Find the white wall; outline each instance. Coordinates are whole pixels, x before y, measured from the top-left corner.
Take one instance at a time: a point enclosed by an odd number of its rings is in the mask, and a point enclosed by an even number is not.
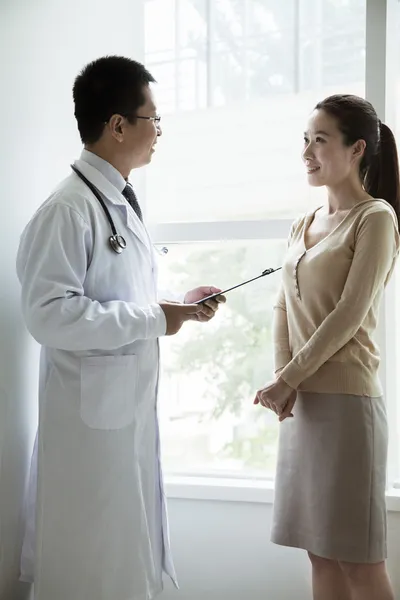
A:
[[[305,553],[299,550],[280,547],[269,542],[272,508],[270,504],[253,504],[241,502],[220,502],[170,499],[169,506],[172,545],[180,588],[177,592],[167,580],[162,600],[311,600],[310,570]],[[389,517],[389,568],[395,588],[395,598],[400,598],[400,512],[390,512]]]
[[[142,41],[133,32],[141,29],[141,3],[134,0],[35,0],[1,0],[0,5],[0,201],[2,228],[0,239],[0,600],[19,600],[27,597],[28,589],[17,583],[18,563],[21,541],[21,507],[29,459],[36,427],[37,403],[37,347],[29,338],[21,322],[18,304],[19,290],[14,271],[15,255],[21,230],[39,204],[46,198],[54,184],[68,173],[69,165],[80,151],[80,143],[73,115],[72,90],[73,79],[85,63],[104,54],[117,53],[140,59],[142,55]]]

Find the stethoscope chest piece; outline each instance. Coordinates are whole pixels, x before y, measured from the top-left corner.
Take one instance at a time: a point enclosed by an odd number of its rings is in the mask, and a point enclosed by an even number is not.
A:
[[[109,237],[109,242],[111,249],[115,252],[119,254],[121,254],[125,249],[127,245],[125,240],[123,236],[117,234]]]

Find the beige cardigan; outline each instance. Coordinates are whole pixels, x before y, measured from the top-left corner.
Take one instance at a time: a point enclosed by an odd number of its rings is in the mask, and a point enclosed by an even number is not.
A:
[[[391,206],[383,200],[374,199],[361,202],[353,207],[339,225],[324,239],[308,250],[305,246],[304,233],[316,213],[309,213],[295,222],[292,227],[287,254],[282,273],[282,284],[274,312],[273,334],[275,357],[275,371],[292,387],[300,390],[325,393],[343,393],[375,397],[383,394],[378,376],[379,350],[373,339],[383,291],[393,271],[399,250],[399,236],[396,216]]]

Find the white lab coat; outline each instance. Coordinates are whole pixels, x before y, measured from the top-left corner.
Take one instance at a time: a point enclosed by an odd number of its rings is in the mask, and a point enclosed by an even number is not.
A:
[[[157,278],[155,253],[145,228],[123,197],[101,172],[79,159],[75,165],[104,194],[118,233],[125,237],[128,248],[119,256],[109,248],[110,226],[98,201],[84,183],[72,172],[34,216],[22,235],[17,261],[17,271],[22,287],[22,309],[29,331],[42,346],[39,399],[39,425],[36,452],[33,457],[28,506],[33,506],[37,497],[35,528],[28,524],[25,546],[27,555],[35,537],[34,564],[35,600],[149,600],[162,590],[162,569],[177,583],[170,552],[166,510],[159,454],[159,435],[157,415],[157,394],[159,371],[159,350],[158,337],[165,334],[166,325],[164,313],[157,303]]]

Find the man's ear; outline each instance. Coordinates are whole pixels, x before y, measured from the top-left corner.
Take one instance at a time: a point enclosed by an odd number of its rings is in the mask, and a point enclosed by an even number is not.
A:
[[[108,126],[110,129],[112,135],[117,141],[122,142],[123,138],[125,120],[123,116],[117,114],[112,116],[108,122]]]

